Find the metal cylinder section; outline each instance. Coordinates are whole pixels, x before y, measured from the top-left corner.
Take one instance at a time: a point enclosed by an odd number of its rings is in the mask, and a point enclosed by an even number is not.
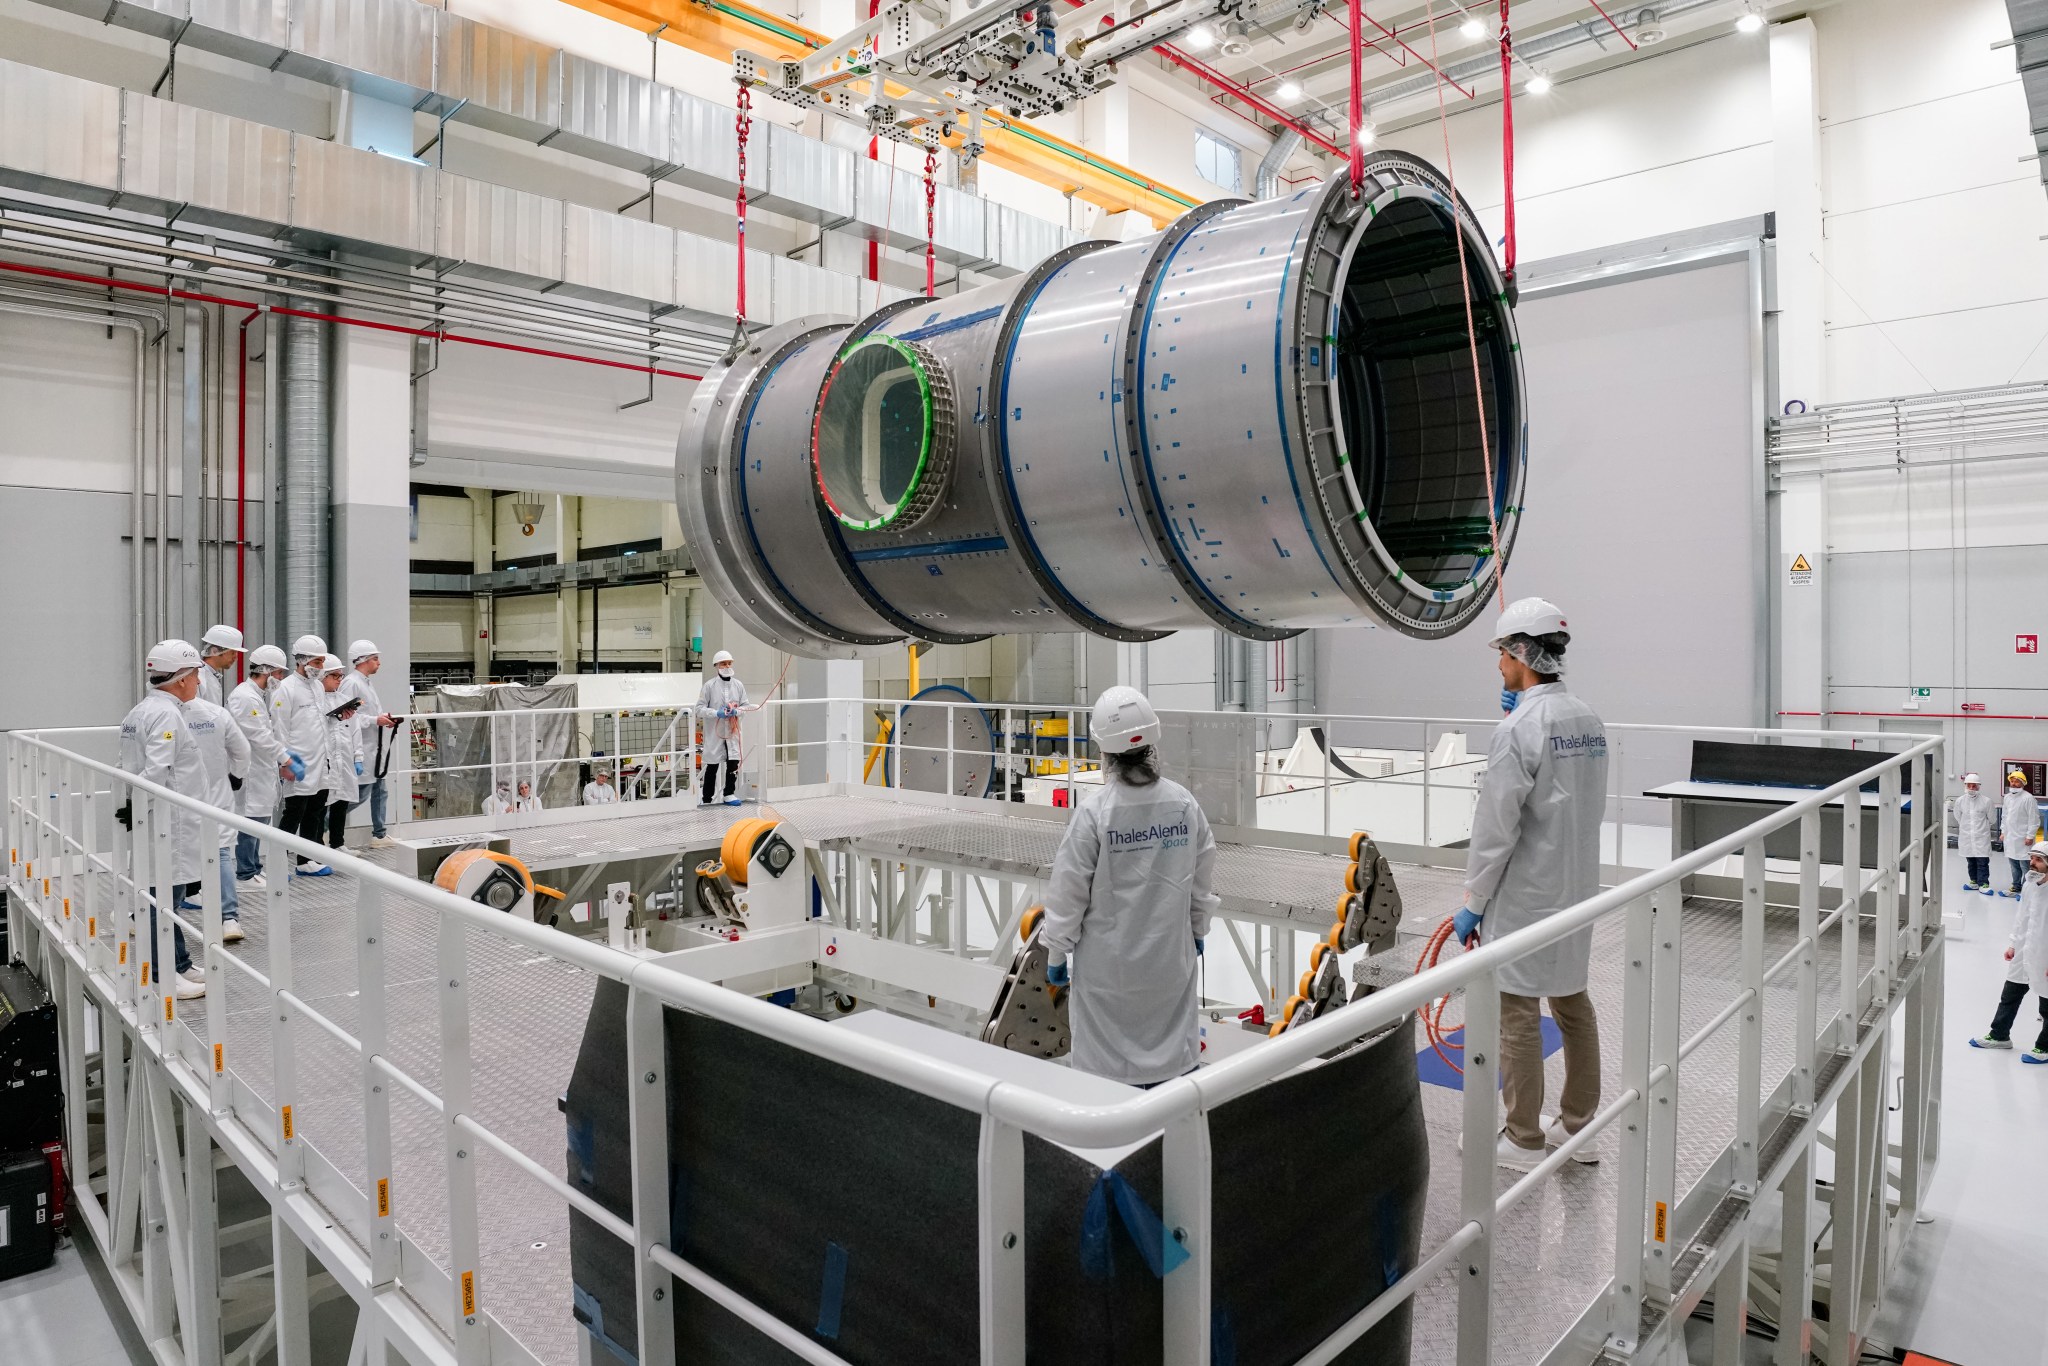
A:
[[[678,498],[707,583],[747,631],[803,654],[849,654],[908,636],[954,642],[992,633],[1081,629],[1125,641],[1201,625],[1256,639],[1278,639],[1305,628],[1375,622],[1425,639],[1454,633],[1481,612],[1518,522],[1527,451],[1518,345],[1505,286],[1474,218],[1426,162],[1387,152],[1368,158],[1363,194],[1338,181],[1275,200],[1206,204],[1146,240],[1071,246],[1023,277],[941,299],[900,301],[852,325],[819,318],[772,329],[698,387],[678,446]]]

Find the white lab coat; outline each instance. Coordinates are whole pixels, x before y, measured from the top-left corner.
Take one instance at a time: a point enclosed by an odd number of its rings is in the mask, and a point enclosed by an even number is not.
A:
[[[301,780],[283,779],[280,783],[280,794],[286,798],[309,795],[326,790],[326,758],[329,743],[325,704],[327,694],[318,681],[292,672],[274,686],[273,716],[277,738],[283,749],[303,762],[305,773]]]
[[[1046,901],[1044,940],[1052,964],[1073,958],[1070,1010],[1073,1067],[1131,1085],[1150,1085],[1191,1071],[1199,1062],[1198,979],[1194,940],[1205,937],[1218,900],[1211,888],[1216,846],[1207,819],[1188,790],[1165,778],[1149,786],[1132,786],[1111,776],[1072,816],[1058,850]]]
[[[278,737],[275,720],[276,699],[272,689],[261,688],[253,680],[240,683],[230,695],[227,708],[250,748],[250,763],[240,795],[240,813],[253,819],[268,821],[273,819],[277,803],[280,766],[286,762],[285,750]]]
[[[500,816],[510,814],[516,809],[516,800],[511,793],[495,791],[482,802],[482,813],[486,816]]]
[[[1964,857],[1987,857],[1992,853],[1991,844],[1994,806],[1989,796],[1980,791],[1974,794],[1966,790],[1952,801],[1952,809],[1956,822],[1959,854]]]
[[[512,811],[517,814],[537,813],[544,809],[541,799],[536,793],[525,797],[515,797],[512,804]]]
[[[695,712],[704,732],[702,761],[706,764],[740,761],[740,716],[722,717],[718,713],[726,707],[744,707],[748,700],[744,684],[736,677],[724,679],[714,673],[703,682]]]
[[[224,706],[225,673],[215,670],[210,666],[202,664],[198,672],[200,684],[197,700],[203,700],[217,706]]]
[[[325,753],[326,779],[323,785],[328,793],[328,803],[343,802],[353,803],[359,799],[364,780],[358,775],[358,767],[367,768],[362,762],[361,732],[354,716],[344,719],[330,714],[325,719],[327,742]],[[323,693],[323,706],[330,711],[345,704],[348,699],[341,688],[332,693]]]
[[[586,805],[611,804],[620,801],[618,790],[610,784],[602,784],[593,780],[585,785],[582,792],[582,802]]]
[[[232,780],[245,780],[251,767],[251,748],[230,713],[224,708],[199,698],[184,706],[187,724],[199,749],[206,772],[208,803],[224,811],[237,812],[240,798]],[[219,848],[232,848],[236,831],[223,825],[219,833]]]
[[[2023,863],[2027,860],[2030,845],[2038,836],[2041,828],[2039,806],[2036,798],[2024,788],[2009,788],[2004,799],[2001,815],[2001,832],[2005,857]]]
[[[1483,935],[1495,943],[1599,892],[1599,837],[1606,796],[1607,741],[1600,717],[1559,682],[1529,688],[1492,736],[1474,813],[1465,884],[1472,909],[1486,918]],[[1514,995],[1549,997],[1570,996],[1587,989],[1593,932],[1592,927],[1499,969],[1499,989]]]
[[[2010,940],[2014,953],[2007,965],[2007,981],[2027,984],[2038,993],[2048,998],[2048,880],[2030,870],[2025,878],[2019,906],[2015,912]]]
[[[361,787],[366,792],[375,779],[374,765],[378,747],[378,734],[381,729],[377,719],[384,711],[372,680],[353,668],[343,679],[339,694],[358,698],[361,702],[354,723],[359,733],[357,748],[365,763]]]
[[[162,690],[151,690],[122,721],[118,767],[123,771],[203,802],[208,799],[208,782],[203,757],[188,725],[182,703]],[[175,807],[170,811],[171,878],[174,885],[201,882],[203,872],[216,862],[215,852],[201,849],[200,814]],[[147,800],[135,793],[132,808],[134,834],[138,843],[148,836],[145,820]],[[148,851],[138,846],[141,874],[145,881],[155,878]]]

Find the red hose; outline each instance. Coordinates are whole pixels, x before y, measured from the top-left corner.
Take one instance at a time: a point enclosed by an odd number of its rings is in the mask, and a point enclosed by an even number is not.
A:
[[[1423,1007],[1420,1013],[1430,1045],[1442,1061],[1459,1075],[1463,1076],[1463,1068],[1450,1054],[1464,1051],[1462,1042],[1449,1040],[1442,1017],[1452,997],[1448,993]],[[1417,975],[1438,964],[1442,950],[1452,936],[1456,920],[1447,916],[1433,932],[1426,944],[1416,968]]]

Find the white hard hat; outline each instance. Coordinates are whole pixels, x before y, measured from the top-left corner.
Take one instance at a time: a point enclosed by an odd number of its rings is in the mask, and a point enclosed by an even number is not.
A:
[[[2030,856],[2048,858],[2048,840],[2036,839],[2029,847],[2028,852]]]
[[[1973,771],[1962,775],[1961,782],[1967,785],[1981,785],[1981,778],[1979,774]]]
[[[346,673],[348,666],[339,657],[329,654],[324,656],[317,670],[321,675]]]
[[[288,669],[288,662],[282,650],[273,645],[265,645],[252,650],[248,656],[248,663],[251,668],[262,668],[282,671]]]
[[[244,652],[244,638],[241,631],[233,627],[222,624],[218,624],[209,628],[202,637],[202,643],[217,650],[224,649],[240,653]]]
[[[374,642],[366,639],[360,639],[351,643],[348,648],[348,657],[351,663],[358,662],[367,657],[379,655],[380,653]]]
[[[723,664],[733,664],[733,657],[728,651],[720,650],[713,655],[711,662],[714,667]]]
[[[322,656],[328,652],[324,639],[316,635],[308,634],[295,639],[292,646],[292,654],[296,657],[304,659]]]
[[[1147,698],[1134,687],[1118,685],[1105,690],[1094,705],[1090,720],[1090,733],[1098,748],[1105,754],[1120,754],[1157,743],[1161,732],[1159,717]]]
[[[1503,640],[1518,635],[1537,637],[1568,632],[1566,620],[1560,608],[1547,600],[1537,597],[1529,597],[1510,603],[1502,612],[1497,622],[1494,635],[1488,644],[1498,647]]]
[[[177,639],[161,641],[150,649],[145,660],[146,670],[151,676],[174,675],[200,667],[202,660],[196,648],[189,642]]]

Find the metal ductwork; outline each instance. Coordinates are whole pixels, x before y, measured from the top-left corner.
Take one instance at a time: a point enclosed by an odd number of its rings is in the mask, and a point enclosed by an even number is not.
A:
[[[1274,198],[1278,191],[1280,175],[1289,159],[1302,145],[1305,140],[1303,134],[1297,129],[1288,128],[1280,131],[1256,170],[1254,181],[1254,197],[1260,200]]]
[[[2026,97],[2030,119],[2030,133],[2038,154],[2036,170],[2042,180],[2048,183],[2048,0],[2006,0],[2013,38],[2015,65]]]
[[[1421,639],[1448,636],[1482,612],[1497,571],[1492,524],[1504,554],[1514,537],[1527,459],[1521,372],[1512,310],[1480,224],[1430,165],[1398,153],[1370,156],[1363,196],[1334,181],[1272,201],[1205,204],[1148,239],[1070,246],[1026,276],[943,299],[902,301],[857,320],[810,318],[775,327],[697,387],[678,446],[678,500],[702,574],[730,615],[752,635],[797,654],[843,657],[909,637],[958,642],[998,633],[1077,630],[1132,642],[1195,626],[1268,641],[1311,627],[1379,622]],[[1468,308],[1479,342],[1478,393],[1466,330]]]
[[[283,606],[280,634],[289,639],[308,632],[326,637],[331,624],[332,510],[333,469],[332,460],[332,324],[288,315],[279,319],[281,342],[281,400],[278,528],[280,545],[278,600]],[[293,308],[317,309],[317,301],[293,300]]]

